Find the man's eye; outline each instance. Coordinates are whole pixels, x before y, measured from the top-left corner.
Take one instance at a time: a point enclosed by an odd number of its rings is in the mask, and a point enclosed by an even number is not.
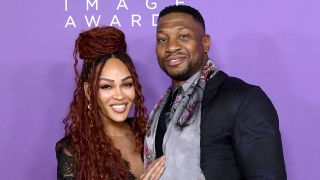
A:
[[[189,39],[190,37],[190,35],[186,34],[183,34],[179,35],[179,38],[182,39]]]
[[[166,38],[162,38],[161,37],[157,38],[157,41],[160,42],[166,42],[167,39]]]

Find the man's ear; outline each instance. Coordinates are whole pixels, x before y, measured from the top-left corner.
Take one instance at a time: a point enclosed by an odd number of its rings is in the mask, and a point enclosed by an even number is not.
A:
[[[207,34],[203,36],[202,41],[204,49],[204,52],[207,54],[209,52],[211,44],[211,40],[210,35]]]
[[[86,97],[89,102],[90,100],[90,87],[88,82],[85,82],[84,85],[84,92]]]

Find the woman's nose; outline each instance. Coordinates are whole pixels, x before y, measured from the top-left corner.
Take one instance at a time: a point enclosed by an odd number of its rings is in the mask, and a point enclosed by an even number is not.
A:
[[[124,95],[121,89],[120,88],[116,88],[115,91],[113,98],[118,99],[116,100],[120,100],[124,98]]]

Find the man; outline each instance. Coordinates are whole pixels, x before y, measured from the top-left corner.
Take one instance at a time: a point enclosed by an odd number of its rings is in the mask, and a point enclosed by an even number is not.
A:
[[[250,85],[237,78],[231,77],[222,71],[219,71],[212,61],[207,57],[210,46],[210,36],[206,34],[204,21],[199,11],[189,6],[182,5],[180,6],[169,6],[162,10],[159,15],[157,30],[157,42],[156,51],[159,65],[166,74],[171,78],[173,83],[165,93],[150,115],[148,132],[145,141],[145,165],[148,166],[152,161],[161,156],[165,155],[165,167],[161,179],[203,179],[216,180],[261,179],[275,180],[286,179],[286,175],[277,114],[270,100],[258,86]]]

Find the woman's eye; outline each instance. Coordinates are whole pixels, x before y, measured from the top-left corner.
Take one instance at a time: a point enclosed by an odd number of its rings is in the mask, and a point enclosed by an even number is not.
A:
[[[125,86],[123,87],[128,87],[129,88],[133,86],[133,83],[128,83],[123,85]]]
[[[102,85],[104,86],[100,86],[100,89],[111,89],[111,86],[107,85]]]

